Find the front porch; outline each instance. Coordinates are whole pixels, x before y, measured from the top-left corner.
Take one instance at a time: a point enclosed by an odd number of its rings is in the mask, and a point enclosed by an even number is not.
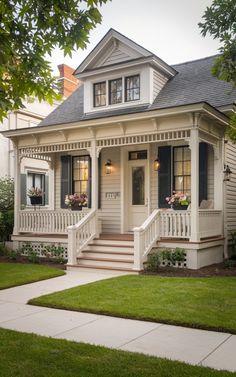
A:
[[[159,244],[167,241],[184,242],[187,249],[200,250],[204,242],[213,240],[219,242],[216,254],[223,256],[223,247],[222,240],[225,236],[224,221],[224,145],[222,139],[225,123],[205,105],[195,105],[190,109],[181,109],[179,113],[174,115],[160,113],[115,117],[111,119],[84,121],[79,127],[75,124],[62,129],[40,127],[35,131],[37,135],[31,135],[29,131],[22,131],[22,135],[12,136],[15,146],[15,221],[13,239],[18,240],[31,234],[44,236],[51,235],[65,236],[65,243],[68,247],[68,263],[75,266],[86,248],[102,233],[119,234],[134,233],[134,253],[133,270],[141,270],[149,252]],[[21,183],[21,161],[29,159],[38,159],[48,163],[48,179],[49,183],[48,198],[40,208],[27,205],[22,210],[21,199],[25,189]],[[175,211],[170,208],[165,199],[173,190],[187,192],[191,195],[191,206],[186,210]],[[89,206],[81,211],[72,211],[66,206],[65,196],[72,193],[80,194],[86,192]],[[202,200],[211,201],[212,208],[201,208]],[[160,170],[153,169],[153,163],[157,156],[160,160]],[[109,161],[109,170],[105,169]],[[197,261],[194,266],[200,266]],[[213,256],[212,263],[216,263]]]
[[[200,241],[191,243],[191,210],[177,211],[171,210],[155,210],[142,225],[128,234],[101,234],[101,220],[99,216],[99,211],[90,210],[76,211],[70,211],[24,210],[19,212],[19,234],[11,237],[16,244],[23,244],[30,241],[34,249],[40,252],[40,245],[54,243],[63,245],[65,250],[65,256],[68,260],[68,267],[75,266],[89,268],[97,268],[128,271],[141,271],[149,253],[154,248],[173,248],[177,247],[184,248],[187,253],[185,267],[196,269],[208,264],[222,262],[224,240],[223,242],[221,231],[222,227],[222,212],[215,210],[199,210],[199,231]]]

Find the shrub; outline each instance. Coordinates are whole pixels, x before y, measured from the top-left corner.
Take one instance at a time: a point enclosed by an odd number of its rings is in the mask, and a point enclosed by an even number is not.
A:
[[[147,264],[147,270],[150,271],[157,271],[160,265],[160,261],[159,256],[157,252],[153,253],[152,253],[148,255]]]
[[[14,211],[12,210],[6,210],[8,211],[4,211],[0,212],[0,241],[4,241],[3,242],[10,240],[10,237],[13,232],[14,220]]]
[[[65,261],[64,254],[65,250],[64,247],[59,244],[60,245],[51,244],[53,245],[46,245],[42,251],[42,254],[49,258],[51,258],[55,260],[55,262],[63,264]]]

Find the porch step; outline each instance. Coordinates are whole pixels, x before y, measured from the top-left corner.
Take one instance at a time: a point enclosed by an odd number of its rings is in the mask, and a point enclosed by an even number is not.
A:
[[[83,267],[105,269],[132,271],[134,262],[134,242],[130,238],[130,236],[128,240],[121,239],[117,239],[120,238],[112,239],[110,235],[108,239],[101,238],[93,240],[87,247],[86,250],[83,250],[82,255],[77,258],[77,265]]]
[[[116,260],[123,259],[128,260],[133,262],[133,259],[134,255],[133,251],[125,252],[110,251],[106,250],[101,250],[96,251],[89,249],[83,251],[83,257],[98,258],[112,259]]]
[[[134,245],[134,241],[130,240],[117,240],[119,239],[113,240],[109,239],[109,240],[99,238],[101,239],[94,239],[92,244],[95,245],[104,245],[122,247],[122,246],[129,247],[133,247]]]
[[[135,274],[135,275],[139,274],[139,271],[136,271],[132,269],[126,268],[109,267],[103,267],[99,266],[97,267],[88,265],[84,266],[78,265],[67,265],[67,270],[70,271],[86,271],[97,272],[99,269],[99,272],[108,273],[110,272],[108,271],[113,271],[114,273],[118,275],[122,275],[125,273],[131,274]]]
[[[133,265],[133,260],[118,259],[110,258],[104,258],[86,257],[83,256],[78,258],[77,257],[78,263],[81,266],[87,265],[94,266],[99,267],[97,266],[108,267],[127,268],[128,268],[132,269]]]
[[[126,254],[133,255],[133,247],[128,245],[122,245],[104,244],[90,244],[88,245],[88,249],[89,251],[100,252],[105,252],[113,254],[117,253],[122,254]]]

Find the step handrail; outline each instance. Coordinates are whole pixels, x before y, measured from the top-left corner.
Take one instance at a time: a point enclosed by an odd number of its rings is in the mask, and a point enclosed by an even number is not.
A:
[[[75,265],[77,262],[77,257],[81,255],[82,252],[86,247],[94,238],[99,236],[98,231],[98,227],[97,210],[93,209],[83,218],[77,223],[68,227],[67,226],[68,236],[68,265]]]
[[[151,250],[154,245],[160,238],[160,216],[161,212],[159,209],[155,209],[152,213],[144,222],[141,226],[133,229],[134,233],[134,270],[139,270],[139,271],[143,269],[143,265],[144,259],[148,254]]]

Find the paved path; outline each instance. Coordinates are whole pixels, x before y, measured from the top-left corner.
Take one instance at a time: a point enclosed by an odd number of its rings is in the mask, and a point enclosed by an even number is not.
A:
[[[191,364],[207,366],[218,369],[224,369],[236,372],[236,335],[199,330],[141,321],[124,319],[84,313],[53,309],[27,305],[26,304],[29,299],[45,294],[104,279],[115,276],[113,273],[103,272],[71,272],[65,276],[0,291],[0,326],[4,328],[58,338],[106,346],[108,347],[141,353],[183,361]]]

